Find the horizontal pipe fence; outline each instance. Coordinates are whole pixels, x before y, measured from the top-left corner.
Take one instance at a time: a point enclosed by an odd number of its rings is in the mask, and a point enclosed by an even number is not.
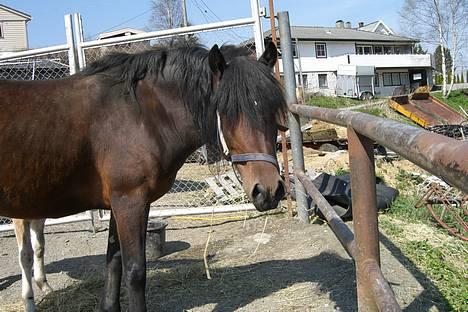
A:
[[[376,202],[373,146],[374,142],[389,148],[415,164],[439,177],[468,194],[468,141],[461,141],[387,119],[356,112],[322,108],[297,104],[293,104],[289,106],[290,112],[297,116],[308,117],[348,128],[348,133],[352,202],[354,226],[354,234],[338,216],[330,205],[317,189],[310,179],[303,170],[295,169],[295,175],[301,182],[327,220],[329,225],[349,255],[355,260],[356,265],[359,311],[400,311],[392,290],[382,274],[380,267],[379,235]]]
[[[294,64],[288,12],[278,12],[286,100],[289,107],[289,122],[294,171],[296,182],[296,188],[298,219],[303,222],[309,222],[306,204],[306,193],[312,198],[327,220],[329,225],[347,252],[355,260],[357,285],[358,307],[359,311],[402,311],[391,288],[382,273],[380,265],[379,235],[376,202],[376,182],[373,146],[375,142],[388,148],[450,184],[468,193],[468,142],[460,141],[391,120],[357,112],[322,108],[297,104]],[[354,229],[354,233],[341,219],[311,181],[305,170],[302,145],[302,133],[300,127],[300,117],[306,117],[345,127],[347,127]]]

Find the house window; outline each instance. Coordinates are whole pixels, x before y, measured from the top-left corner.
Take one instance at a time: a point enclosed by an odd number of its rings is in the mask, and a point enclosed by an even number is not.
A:
[[[374,54],[378,54],[379,55],[383,54],[383,47],[381,46],[374,46]]]
[[[300,86],[304,88],[305,89],[309,88],[308,87],[308,85],[307,74],[303,74],[302,77],[302,79],[299,78],[302,76],[298,75],[297,76],[297,80]]]
[[[392,73],[392,85],[398,86],[401,85],[400,74],[398,73]]]
[[[395,73],[383,73],[384,86],[392,86],[409,85],[409,77],[408,73],[404,72],[398,73],[399,72]]]
[[[4,37],[4,32],[3,25],[0,21],[0,39],[3,39]]]
[[[384,73],[383,76],[383,80],[384,86],[392,86],[392,78],[391,73]]]
[[[372,46],[356,46],[356,53],[362,55],[367,55],[372,54]]]
[[[374,76],[374,85],[375,87],[379,87],[379,74],[376,73]]]
[[[327,78],[327,74],[318,74],[319,88],[324,89],[328,88]]]
[[[392,46],[384,46],[384,54],[394,54],[394,47]]]
[[[327,57],[326,44],[327,43],[316,43],[315,45],[316,57],[319,58],[325,58]]]
[[[401,85],[410,85],[409,78],[409,74],[407,73],[400,73],[400,79]]]

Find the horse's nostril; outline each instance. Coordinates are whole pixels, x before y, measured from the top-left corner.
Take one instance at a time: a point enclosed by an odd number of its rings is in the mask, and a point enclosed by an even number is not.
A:
[[[261,190],[259,185],[258,183],[253,187],[251,195],[253,200],[254,199],[258,197],[257,196],[261,194]]]
[[[281,179],[278,183],[278,186],[275,192],[274,198],[279,201],[282,200],[285,195],[286,191],[285,189],[285,185],[283,181]]]

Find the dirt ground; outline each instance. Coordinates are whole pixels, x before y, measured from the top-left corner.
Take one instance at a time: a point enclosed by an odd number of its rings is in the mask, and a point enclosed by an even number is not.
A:
[[[206,278],[203,262],[203,254],[208,233],[210,229],[208,220],[189,220],[181,218],[168,219],[166,256],[148,263],[147,295],[148,311],[356,311],[355,273],[354,265],[328,227],[320,224],[302,225],[287,218],[286,214],[277,213],[267,215],[250,214],[249,220],[232,221],[233,216],[242,218],[243,214],[216,217],[208,250],[211,280]],[[106,224],[101,224],[101,229],[94,235],[89,229],[89,224],[82,223],[46,227],[46,268],[49,282],[56,291],[45,296],[36,289],[36,300],[40,311],[94,311],[102,291],[107,233]],[[393,289],[400,304],[408,311],[428,311],[432,306],[433,294],[427,295],[421,284],[423,278],[386,237],[382,235],[382,261],[383,271]],[[0,234],[0,311],[21,311],[20,295],[21,287],[15,239],[13,235]],[[123,293],[123,305],[127,302]]]

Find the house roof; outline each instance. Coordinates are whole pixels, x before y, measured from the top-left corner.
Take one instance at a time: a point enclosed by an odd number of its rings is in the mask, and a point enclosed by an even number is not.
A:
[[[364,41],[387,42],[400,42],[413,43],[420,41],[417,39],[393,35],[386,35],[358,29],[348,28],[327,27],[307,26],[291,26],[291,37],[294,38],[306,40],[340,41]],[[271,31],[267,31],[263,34],[269,38],[271,35]],[[279,38],[279,33],[277,30],[277,35]]]
[[[19,16],[23,18],[28,21],[30,21],[32,19],[31,15],[28,14],[17,10],[9,7],[5,5],[1,4],[0,5],[0,9],[4,9],[4,10]]]
[[[377,32],[376,31],[379,25],[381,25],[386,29],[389,34],[394,35],[395,35],[395,32],[381,20],[380,20],[364,25],[363,27],[359,27],[356,29],[361,30],[373,32]]]
[[[128,28],[124,28],[102,33],[98,35],[98,40],[109,38],[116,37],[131,35],[135,34],[144,33],[144,31],[138,29],[127,27]]]
[[[372,32],[375,30],[378,25],[380,21],[374,21],[376,22],[372,22],[367,24],[362,27],[358,27],[359,30],[371,31]]]

